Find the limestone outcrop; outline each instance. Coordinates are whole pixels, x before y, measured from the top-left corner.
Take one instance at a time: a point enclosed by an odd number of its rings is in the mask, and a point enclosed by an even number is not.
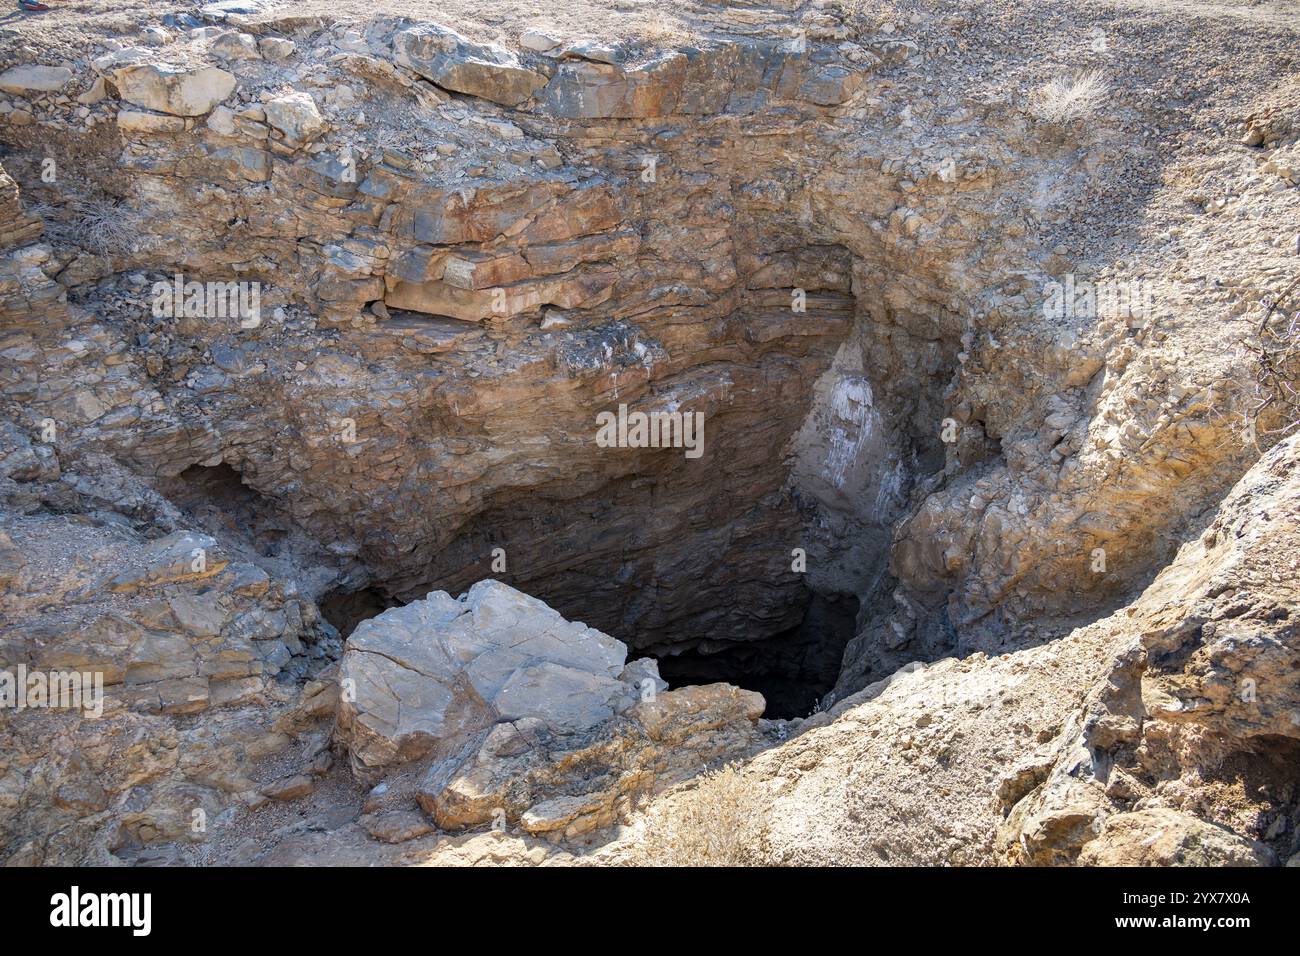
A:
[[[630,704],[638,691],[620,682],[627,651],[622,643],[580,623],[571,623],[541,602],[495,581],[482,581],[457,600],[441,591],[363,622],[348,640],[339,670],[342,692],[337,736],[359,773],[369,775],[390,765],[435,754],[444,757],[461,750],[475,732],[503,721],[536,719],[555,731],[580,732],[602,722]]]
[[[480,97],[505,106],[518,106],[529,100],[548,81],[545,76],[522,66],[517,57],[505,48],[490,44],[476,44],[452,30],[435,24],[424,24],[398,30],[393,36],[392,49],[396,62],[444,89]]]
[[[582,733],[563,733],[537,718],[498,723],[478,747],[456,762],[431,767],[420,780],[416,791],[417,801],[436,825],[450,831],[504,822],[534,836],[569,839],[630,819],[638,803],[718,762],[746,758],[763,743],[756,724],[765,706],[761,696],[722,683],[657,693],[638,700],[618,718]]]
[[[973,654],[907,667],[809,718],[786,725],[790,740],[758,754],[744,766],[754,801],[769,810],[758,860],[775,865],[992,865],[1209,866],[1274,865],[1295,858],[1298,848],[1294,751],[1298,705],[1291,661],[1297,650],[1293,564],[1297,530],[1300,436],[1277,446],[1246,474],[1194,538],[1133,604],[1088,625],[1030,632],[997,655]],[[605,861],[636,859],[636,837],[603,848]]]
[[[1008,855],[1027,863],[1073,862],[1138,865],[1172,861],[1198,863],[1185,844],[1193,840],[1205,866],[1273,861],[1295,855],[1299,822],[1292,807],[1296,784],[1292,762],[1300,735],[1300,702],[1295,693],[1295,671],[1300,668],[1295,562],[1300,539],[1300,438],[1293,437],[1273,449],[1240,481],[1199,536],[1185,545],[1128,612],[1134,634],[1076,718],[1067,724],[1041,768],[1041,783],[1010,805],[1002,836]],[[1183,827],[1172,823],[1180,814],[1194,818]]]
[[[569,622],[541,602],[496,581],[485,580],[456,600],[441,591],[366,621],[349,637],[339,669],[339,708],[335,740],[348,753],[354,774],[373,788],[360,823],[384,842],[404,842],[424,833],[410,815],[416,802],[438,829],[451,832],[487,825],[513,825],[534,836],[572,839],[628,818],[637,801],[691,776],[717,760],[746,757],[762,743],[756,724],[766,705],[760,695],[723,684],[668,690],[650,658],[625,664],[625,645],[580,623]]]
[[[205,840],[241,806],[263,802],[254,767],[258,761],[301,750],[314,756],[327,746],[337,693],[332,630],[294,579],[273,578],[253,563],[234,560],[209,537],[182,529],[149,541],[122,524],[79,522],[65,515],[8,515],[0,526],[0,621],[0,671],[5,674],[0,730],[7,747],[0,761],[0,838],[11,864],[107,863],[146,858],[158,847]],[[66,504],[135,487],[141,509],[149,508],[150,494],[118,474],[119,487],[107,493],[113,470],[107,466],[98,476],[65,472]],[[48,686],[48,696],[32,697],[37,686]]]

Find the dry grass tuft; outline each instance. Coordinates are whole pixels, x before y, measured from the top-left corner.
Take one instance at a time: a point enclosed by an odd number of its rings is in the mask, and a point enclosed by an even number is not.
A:
[[[662,11],[656,13],[645,26],[638,31],[637,38],[655,47],[673,47],[690,43],[695,38],[692,30],[677,16]]]
[[[769,806],[762,792],[746,779],[736,765],[728,764],[720,769],[706,772],[696,779],[694,789],[682,791],[652,807],[646,821],[644,840],[637,848],[636,861],[639,865],[677,867],[721,867],[762,865],[761,847],[768,820]]]
[[[95,255],[108,256],[139,251],[147,244],[139,212],[114,199],[71,197],[66,203],[58,206],[46,203],[34,203],[30,211],[44,220],[46,237],[57,243],[78,246]]]
[[[1072,77],[1059,77],[1044,84],[1032,93],[1029,102],[1029,112],[1042,121],[1057,125],[1064,125],[1094,115],[1105,101],[1109,90],[1109,84],[1101,70],[1091,70]]]

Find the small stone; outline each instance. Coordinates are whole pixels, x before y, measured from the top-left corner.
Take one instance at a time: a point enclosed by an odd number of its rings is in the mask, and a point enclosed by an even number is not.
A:
[[[300,798],[311,794],[315,787],[315,781],[309,776],[305,774],[297,774],[282,780],[262,789],[262,794],[271,800],[280,801],[286,801]]]
[[[91,105],[97,103],[106,97],[106,83],[103,77],[96,77],[90,88],[77,97],[77,101],[82,104]]]
[[[185,130],[185,121],[183,117],[141,111],[123,110],[117,114],[118,127],[124,132],[133,133],[177,133]]]
[[[275,62],[283,61],[293,54],[295,47],[295,43],[289,39],[276,37],[264,37],[259,40],[258,47],[261,54],[265,59]]]
[[[336,43],[337,47],[342,51],[367,55],[371,53],[369,45],[361,34],[354,30],[346,30]]]
[[[418,812],[401,810],[360,817],[359,821],[369,835],[376,840],[389,844],[400,844],[435,832],[435,827],[423,816]]]
[[[279,130],[290,144],[302,144],[321,134],[327,126],[313,98],[305,92],[296,91],[268,100],[265,104],[267,122],[275,129]]]
[[[235,113],[225,106],[218,106],[212,112],[207,121],[207,126],[220,135],[233,137],[238,133],[235,124]]]
[[[586,39],[571,44],[563,50],[562,56],[566,58],[574,58],[612,65],[617,65],[625,58],[623,52],[618,48],[592,40]]]
[[[558,46],[560,41],[545,32],[534,29],[528,29],[520,36],[520,45],[526,49],[541,53],[551,50]]]
[[[541,834],[569,828],[578,818],[599,812],[601,805],[599,801],[585,796],[560,796],[539,803],[528,809],[520,818],[520,826],[529,833]]]
[[[259,59],[260,55],[258,43],[251,35],[237,31],[229,31],[218,36],[213,42],[211,48],[213,53],[227,60],[238,60]]]

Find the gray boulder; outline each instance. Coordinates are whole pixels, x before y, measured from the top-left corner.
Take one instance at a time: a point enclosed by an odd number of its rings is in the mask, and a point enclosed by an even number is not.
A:
[[[73,79],[73,72],[65,67],[24,64],[13,67],[0,74],[0,89],[5,92],[24,95],[34,93],[58,92],[65,88]]]
[[[144,108],[177,116],[198,116],[206,114],[229,96],[236,89],[237,81],[231,73],[214,67],[186,67],[157,63],[143,62],[114,67],[109,75],[125,101]]]
[[[494,44],[478,44],[453,31],[435,24],[426,24],[400,31],[392,37],[395,60],[442,88],[479,97],[507,106],[517,106],[529,100],[546,82],[546,76],[524,67],[512,52]]]
[[[501,721],[537,718],[558,732],[573,733],[595,726],[636,700],[620,679],[626,655],[625,644],[580,623],[569,622],[542,602],[501,583],[489,580],[478,583],[458,600],[441,591],[363,622],[348,640],[340,670],[341,701],[336,737],[349,752],[354,771],[364,778],[390,765],[428,756],[443,757],[457,753],[479,731]]]

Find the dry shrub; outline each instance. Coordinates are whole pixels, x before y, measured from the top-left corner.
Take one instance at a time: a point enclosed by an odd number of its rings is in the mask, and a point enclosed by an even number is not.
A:
[[[46,237],[57,243],[78,246],[92,254],[104,256],[140,251],[146,244],[141,217],[136,210],[113,199],[72,196],[63,204],[57,206],[46,203],[34,203],[30,211],[44,220]]]
[[[1252,385],[1254,405],[1248,417],[1263,433],[1285,435],[1300,427],[1300,308],[1293,303],[1300,280],[1299,276],[1270,305],[1258,330],[1258,344],[1248,342],[1246,348],[1256,357]],[[1265,420],[1277,423],[1272,427],[1265,427]]]
[[[678,867],[718,867],[762,865],[761,849],[770,809],[762,791],[746,780],[736,765],[729,764],[719,769],[707,772],[696,778],[694,788],[673,794],[671,799],[658,801],[648,814],[643,842],[638,845],[636,862],[640,865]]]
[[[693,40],[693,32],[681,19],[674,15],[660,11],[655,13],[638,32],[640,39],[656,47],[660,46],[669,47],[688,43]]]
[[[1057,125],[1064,125],[1094,115],[1105,101],[1110,86],[1101,70],[1092,70],[1071,77],[1059,77],[1044,84],[1031,94],[1029,108],[1030,114],[1045,122]]]

